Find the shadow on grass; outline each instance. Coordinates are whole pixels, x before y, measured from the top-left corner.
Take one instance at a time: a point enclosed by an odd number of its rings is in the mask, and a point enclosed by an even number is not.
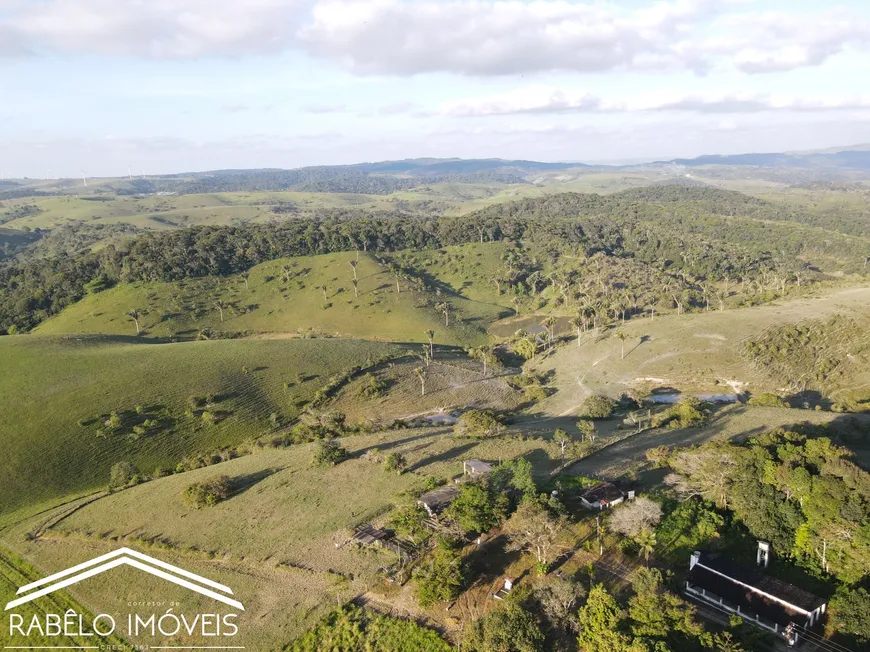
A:
[[[415,471],[435,463],[442,462],[450,460],[454,460],[458,463],[457,457],[462,454],[475,447],[478,442],[471,442],[469,443],[460,445],[438,454],[423,458],[418,462],[408,468],[408,471]]]

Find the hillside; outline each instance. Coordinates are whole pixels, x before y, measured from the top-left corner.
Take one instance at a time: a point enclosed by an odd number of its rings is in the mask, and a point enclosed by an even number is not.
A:
[[[271,341],[245,340],[162,344],[132,337],[49,337],[37,336],[0,337],[0,357],[3,361],[0,394],[14,410],[0,410],[3,455],[0,461],[0,510],[7,518],[14,509],[29,508],[72,494],[106,488],[111,465],[122,460],[131,462],[144,472],[152,473],[159,467],[171,469],[185,457],[213,451],[274,431],[275,425],[288,422],[335,375],[369,365],[378,360],[408,353],[399,345],[340,340],[308,339]],[[106,424],[114,411],[118,414],[117,428]],[[202,416],[209,411],[215,419]],[[194,405],[192,396],[202,399]]]
[[[503,308],[478,302],[450,293],[439,296],[426,286],[426,280],[403,274],[398,278],[372,255],[348,252],[277,260],[256,266],[249,271],[246,283],[244,276],[207,277],[169,283],[156,282],[123,284],[86,297],[39,327],[36,332],[47,334],[83,333],[136,334],[135,322],[125,313],[137,309],[142,336],[190,339],[213,336],[219,333],[273,333],[302,335],[316,333],[381,340],[417,342],[426,341],[425,330],[435,330],[440,344],[469,345],[481,341],[487,325],[510,312]],[[437,306],[443,301],[450,301],[452,316],[449,326]],[[358,278],[358,297],[353,286],[354,270]]]

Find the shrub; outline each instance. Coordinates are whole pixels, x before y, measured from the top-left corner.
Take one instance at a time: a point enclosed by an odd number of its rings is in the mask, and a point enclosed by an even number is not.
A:
[[[770,392],[765,392],[751,397],[748,401],[749,405],[761,407],[769,407],[786,408],[790,407],[786,401],[777,394]]]
[[[217,503],[228,498],[231,492],[232,486],[230,478],[225,475],[221,475],[206,481],[192,484],[186,488],[184,495],[184,499],[190,504],[198,509],[208,506],[212,506]]]
[[[349,455],[348,451],[344,448],[335,440],[319,440],[315,446],[312,462],[315,466],[334,466],[345,460]]]
[[[393,452],[388,455],[385,460],[383,465],[386,472],[396,472],[397,474],[401,474],[407,466],[407,460],[401,453]]]
[[[654,416],[652,420],[652,427],[659,427],[665,425],[672,429],[679,428],[695,427],[703,425],[706,421],[706,415],[701,410],[703,403],[695,397],[686,395],[682,397],[679,402],[666,410]]]
[[[378,379],[377,377],[370,373],[367,373],[363,378],[358,393],[361,398],[373,399],[381,397],[386,393],[387,383]]]
[[[418,600],[421,606],[426,607],[440,601],[452,600],[458,597],[465,582],[465,565],[459,551],[457,543],[445,538],[440,538],[436,549],[414,572]]]
[[[616,406],[616,401],[608,397],[600,395],[591,396],[584,400],[580,408],[579,416],[586,417],[592,419],[605,419],[611,416]]]
[[[458,436],[476,438],[482,438],[495,436],[503,432],[504,427],[492,411],[486,410],[469,410],[461,415],[454,427],[454,433]]]
[[[115,488],[127,486],[135,481],[139,478],[139,470],[130,462],[123,461],[115,464],[111,467],[110,474],[110,480],[109,484],[110,488]]]

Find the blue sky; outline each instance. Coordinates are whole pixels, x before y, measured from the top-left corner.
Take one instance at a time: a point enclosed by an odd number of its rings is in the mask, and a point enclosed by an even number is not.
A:
[[[0,175],[71,176],[84,169],[91,175],[171,172],[232,167],[283,167],[426,156],[497,157],[549,160],[624,161],[716,153],[791,150],[870,142],[870,3],[864,1],[636,0],[608,2],[541,0],[0,0]]]

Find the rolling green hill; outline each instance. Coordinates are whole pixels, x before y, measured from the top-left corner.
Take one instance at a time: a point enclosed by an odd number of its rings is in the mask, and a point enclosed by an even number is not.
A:
[[[0,337],[0,357],[3,361],[0,391],[7,409],[0,411],[0,478],[0,512],[7,518],[12,510],[35,507],[77,492],[87,492],[107,486],[110,466],[121,460],[132,462],[143,472],[152,473],[159,467],[171,468],[186,456],[214,450],[254,438],[274,430],[270,417],[274,412],[281,423],[293,417],[332,376],[379,359],[405,354],[406,349],[398,345],[333,339],[245,340],[161,344],[133,337],[51,337],[35,336]],[[113,411],[118,414],[118,427],[108,426]],[[204,405],[193,407],[190,398],[201,397]],[[204,411],[215,415],[213,421],[203,416]]]
[[[208,277],[170,283],[143,283],[125,284],[88,296],[40,326],[38,332],[46,334],[91,333],[136,335],[135,323],[126,313],[137,309],[142,334],[151,337],[197,338],[202,333],[235,332],[298,334],[317,333],[381,340],[419,342],[426,341],[425,330],[434,329],[440,344],[470,345],[483,340],[487,325],[510,312],[502,308],[449,294],[438,296],[435,291],[425,289],[423,279],[411,276],[400,277],[397,293],[395,275],[372,255],[348,253],[307,256],[268,262],[251,269],[246,284],[244,277]],[[451,303],[450,327],[435,306],[445,300]],[[359,297],[354,295],[352,263],[357,263]]]

